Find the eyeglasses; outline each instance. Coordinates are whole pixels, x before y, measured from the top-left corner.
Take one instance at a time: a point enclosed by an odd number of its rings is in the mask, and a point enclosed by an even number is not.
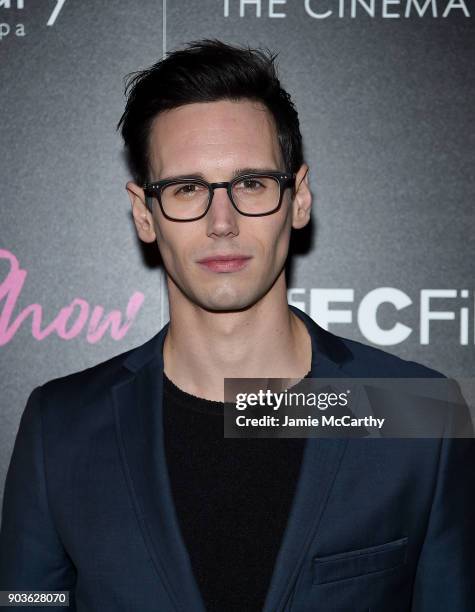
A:
[[[230,181],[210,183],[201,179],[168,179],[144,184],[143,187],[146,197],[147,204],[151,211],[153,198],[156,198],[163,214],[169,220],[181,222],[185,222],[197,220],[205,216],[211,206],[215,189],[222,188],[226,189],[230,200],[233,206],[240,214],[253,217],[268,215],[276,212],[280,208],[285,189],[294,185],[295,174],[270,171],[262,173],[248,173],[240,175]]]

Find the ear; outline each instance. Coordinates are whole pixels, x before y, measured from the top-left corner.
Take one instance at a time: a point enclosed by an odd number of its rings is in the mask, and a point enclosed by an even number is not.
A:
[[[296,188],[292,205],[292,227],[296,229],[303,228],[309,222],[312,202],[312,195],[309,188],[308,179],[309,167],[303,163],[296,175],[295,182]]]
[[[145,199],[145,195],[143,189],[130,180],[126,185],[126,189],[130,199],[132,208],[132,212],[137,233],[140,239],[145,242],[149,243],[153,242],[156,238],[152,214],[146,204]]]

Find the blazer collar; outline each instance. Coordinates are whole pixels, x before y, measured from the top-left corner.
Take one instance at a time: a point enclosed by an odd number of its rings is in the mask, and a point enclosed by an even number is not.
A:
[[[288,305],[291,311],[303,321],[311,338],[312,352],[312,361],[311,365],[312,375],[329,378],[333,376],[338,377],[342,376],[340,369],[348,362],[352,360],[353,356],[351,352],[340,338],[323,329],[310,317],[305,313],[292,305]],[[163,345],[169,326],[168,322],[156,335],[142,345],[130,351],[123,365],[131,371],[136,372],[153,358],[157,358],[163,371]]]
[[[174,507],[167,469],[163,437],[162,408],[163,346],[169,325],[168,322],[153,338],[128,354],[123,364],[130,374],[112,386],[112,396],[120,451],[131,497],[144,538],[158,578],[163,584],[169,595],[171,609],[186,612],[206,612],[193,574],[191,564],[180,530]],[[330,490],[343,456],[347,441],[340,439],[308,439],[305,447],[302,465],[289,517],[275,565],[263,612],[281,612],[285,610],[308,549],[317,532]],[[311,376],[333,378],[344,376],[342,367],[353,356],[340,339],[319,327],[311,318],[291,305],[291,310],[304,322],[311,337],[312,347]]]
[[[312,377],[329,378],[333,377],[338,378],[344,374],[341,371],[345,364],[353,359],[353,355],[344,343],[342,339],[325,330],[321,327],[308,315],[294,306],[289,305],[290,310],[299,317],[304,323],[311,338],[312,350],[312,360],[311,367]]]
[[[143,344],[129,352],[123,364],[128,369],[132,372],[137,372],[152,359],[158,359],[162,372],[163,370],[163,344],[169,327],[169,323],[168,321],[158,333]]]

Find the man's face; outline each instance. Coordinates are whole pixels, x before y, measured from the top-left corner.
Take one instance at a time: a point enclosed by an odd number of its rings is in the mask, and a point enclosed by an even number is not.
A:
[[[201,307],[213,311],[225,311],[242,309],[252,305],[265,295],[283,272],[293,220],[292,189],[285,190],[281,208],[273,214],[259,217],[244,217],[232,205],[225,189],[216,189],[210,209],[204,217],[194,221],[181,223],[166,219],[155,200],[153,206],[153,237],[157,240],[162,259],[170,280],[171,297],[180,294]],[[275,128],[269,110],[255,102],[246,100],[190,104],[160,114],[153,123],[150,135],[150,156],[153,181],[182,176],[199,176],[210,182],[228,181],[243,170],[251,169],[284,171],[284,166]],[[249,258],[239,265],[206,265],[199,262],[205,258],[230,255]]]

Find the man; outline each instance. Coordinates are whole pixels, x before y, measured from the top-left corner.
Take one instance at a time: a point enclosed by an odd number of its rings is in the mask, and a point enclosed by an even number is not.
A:
[[[240,377],[301,378],[310,377],[438,377],[439,373],[326,332],[306,315],[286,303],[285,265],[291,231],[304,227],[310,219],[311,199],[297,113],[277,78],[272,58],[260,51],[237,48],[215,41],[202,41],[174,53],[129,81],[127,108],[120,122],[135,180],[126,184],[138,235],[143,242],[157,242],[167,276],[171,322],[145,344],[87,370],[49,382],[33,391],[23,415],[7,479],[0,546],[0,588],[6,590],[70,590],[71,608],[82,611],[286,612],[467,611],[475,609],[474,474],[473,440],[453,439],[223,439],[223,379]]]

